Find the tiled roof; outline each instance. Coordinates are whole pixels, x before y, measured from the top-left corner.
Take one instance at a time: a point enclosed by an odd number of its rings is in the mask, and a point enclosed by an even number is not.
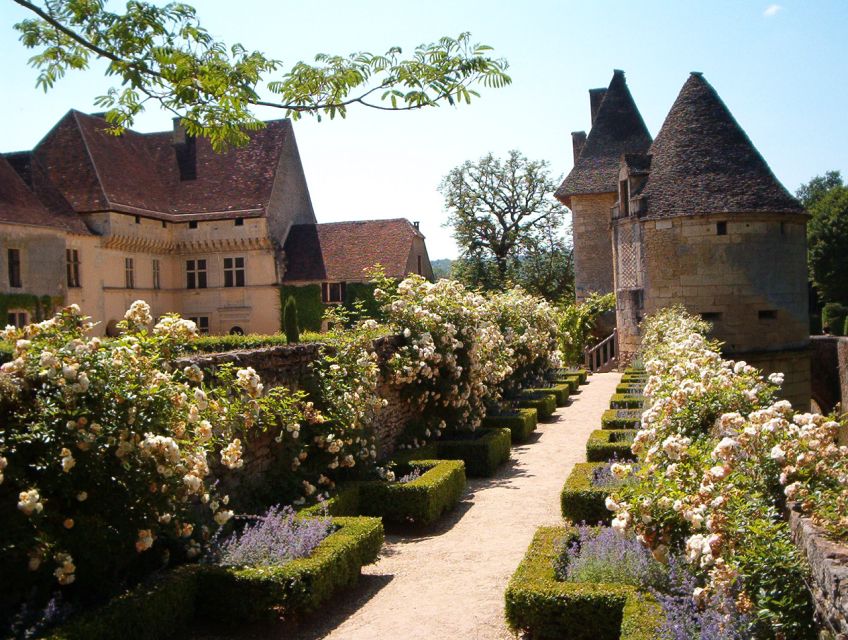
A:
[[[625,153],[644,153],[651,144],[651,137],[628,89],[623,72],[616,70],[600,105],[591,129],[573,168],[554,195],[563,202],[572,195],[591,193],[616,192],[621,155]]]
[[[698,73],[693,73],[684,85],[650,150],[652,158],[649,178],[642,193],[647,199],[647,217],[666,217],[712,213],[754,212],[799,213],[803,211],[801,206],[780,183],[711,85]]]
[[[407,274],[407,264],[414,237],[423,237],[408,219],[373,220],[292,226],[284,247],[287,264],[284,281],[313,281],[318,280],[341,281],[360,281],[366,278],[364,271],[379,263],[383,266],[387,275],[400,278]]]
[[[70,207],[59,198],[55,202],[56,206],[49,209],[35,194],[7,159],[0,155],[0,223],[23,224],[51,228],[76,234],[89,235],[87,228]],[[27,153],[13,155],[12,160],[33,184],[38,185],[43,179],[37,167],[32,166]]]
[[[196,180],[181,180],[171,131],[143,134],[128,130],[119,136],[107,133],[107,122],[103,118],[71,110],[39,143],[33,153],[51,181],[77,212],[116,210],[169,215],[239,212],[261,214],[268,205],[284,142],[291,133],[291,123],[287,120],[268,121],[263,129],[251,132],[249,145],[215,154],[208,140],[201,138],[195,139],[197,171]]]

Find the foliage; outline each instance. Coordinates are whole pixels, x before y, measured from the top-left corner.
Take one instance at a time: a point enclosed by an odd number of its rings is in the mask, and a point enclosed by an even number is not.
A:
[[[545,420],[551,417],[556,411],[557,403],[555,395],[541,392],[530,392],[524,391],[518,396],[509,401],[519,408],[531,408],[535,410],[539,420]]]
[[[182,345],[184,352],[209,353],[214,353],[238,350],[243,350],[286,345],[288,342],[284,334],[253,334],[233,335],[208,335],[200,336],[188,343]],[[325,335],[312,332],[308,332],[300,335],[302,342],[315,342],[325,340]]]
[[[313,551],[332,531],[334,527],[331,519],[325,517],[297,518],[293,507],[273,506],[264,515],[248,517],[248,521],[240,531],[236,531],[220,543],[215,553],[216,562],[223,566],[281,566],[292,560],[310,556]]]
[[[562,547],[557,569],[560,579],[571,582],[625,584],[643,589],[663,587],[667,579],[665,567],[654,559],[649,551],[636,539],[635,535],[621,536],[607,526],[598,528],[582,525],[577,528],[577,535]]]
[[[530,637],[541,640],[557,640],[565,637],[577,640],[654,640],[662,618],[652,598],[643,596],[633,587],[624,585],[564,582],[557,579],[554,567],[564,542],[577,534],[572,527],[543,527],[538,530],[523,560],[510,580],[506,593],[506,616],[509,627],[515,631],[527,631]]]
[[[624,429],[603,429],[593,431],[588,438],[586,445],[586,457],[588,462],[604,462],[614,458],[625,460],[633,459],[631,448],[636,432]]]
[[[553,395],[555,398],[557,407],[563,407],[567,405],[571,392],[571,385],[567,383],[563,383],[561,384],[550,384],[549,386],[534,388],[529,388],[526,390],[530,393],[539,393],[549,395]]]
[[[299,342],[299,328],[297,306],[293,296],[288,296],[283,307],[283,321],[284,333],[288,343],[293,344]]]
[[[445,258],[446,259],[441,259],[431,260],[431,267],[432,267],[435,280],[451,277],[452,266],[455,261],[454,260]]]
[[[107,12],[104,3],[81,0],[14,0],[36,15],[15,25],[25,46],[36,51],[30,61],[39,71],[37,85],[47,91],[69,71],[87,69],[92,57],[107,62],[106,75],[116,77],[119,83],[97,99],[98,105],[108,110],[107,117],[117,135],[151,103],[179,115],[189,135],[208,137],[216,149],[247,143],[249,131],[263,125],[250,111],[252,106],[277,107],[296,120],[303,114],[346,117],[348,107],[356,105],[390,111],[415,109],[447,103],[454,106],[479,95],[474,86],[501,87],[510,83],[505,60],[490,58],[491,47],[472,43],[469,33],[418,46],[410,57],[403,57],[400,47],[391,47],[383,56],[361,51],[347,56],[318,54],[313,65],[301,61],[284,71],[283,63],[238,44],[230,46],[216,40],[200,24],[194,7],[176,2],[161,6],[141,1],[128,3],[125,13]]]
[[[490,154],[475,163],[469,161],[453,169],[439,185],[450,217],[446,225],[453,227],[453,235],[461,250],[461,257],[454,266],[453,275],[470,286],[490,290],[503,290],[512,282],[522,285],[531,292],[551,300],[560,300],[572,290],[571,250],[562,233],[566,208],[552,197],[557,185],[548,173],[546,161],[530,161],[514,149],[503,162]]]
[[[608,524],[611,517],[605,505],[605,499],[608,494],[609,489],[597,485],[595,481],[596,472],[608,464],[603,462],[593,463],[576,463],[561,492],[561,512],[564,518],[574,523],[584,522],[592,525],[600,523]]]
[[[0,293],[0,319],[5,319],[9,311],[15,309],[22,309],[28,311],[31,318],[35,321],[43,321],[49,316],[53,314],[54,310],[62,304],[62,299],[49,296],[37,296],[32,294],[20,293]]]
[[[808,256],[811,278],[824,301],[848,303],[848,185],[834,186],[809,207],[811,218],[808,224]]]
[[[501,427],[510,429],[512,443],[522,443],[528,440],[530,436],[535,430],[537,426],[537,414],[535,409],[529,408],[525,409],[519,408],[502,413],[493,414],[489,411],[481,424],[485,427]]]
[[[585,348],[591,346],[592,332],[598,317],[604,313],[615,309],[615,298],[613,293],[602,295],[593,292],[585,302],[561,306],[559,316],[559,332],[561,343],[560,347],[565,362],[572,364],[582,363]]]
[[[839,171],[828,171],[822,176],[817,176],[811,179],[808,183],[801,185],[795,194],[805,209],[808,209],[830,192],[832,189],[843,186],[843,180]]]
[[[503,428],[482,428],[473,434],[469,434],[465,437],[433,441],[438,459],[461,460],[465,463],[466,475],[470,477],[490,477],[494,475],[499,467],[509,459],[511,444],[511,434],[509,429]],[[426,457],[419,454],[420,450],[412,452],[411,459]]]
[[[641,411],[633,409],[608,409],[602,415],[602,429],[639,429],[641,422]]]
[[[43,599],[59,585],[69,598],[98,599],[126,580],[140,577],[166,560],[169,554],[179,557],[195,555],[204,532],[227,521],[232,513],[209,484],[210,465],[218,464],[234,469],[241,467],[242,429],[257,418],[259,385],[235,383],[232,370],[221,371],[234,384],[214,390],[205,386],[200,370],[172,371],[165,363],[196,330],[193,323],[167,315],[148,333],[149,306],[137,301],[126,314],[123,337],[109,341],[85,337],[92,324],[72,305],[48,320],[19,329],[7,326],[2,338],[15,344],[15,358],[0,368],[0,513],[5,526],[0,537],[4,589],[0,601],[4,608],[32,588]]]
[[[378,518],[344,517],[332,518],[335,530],[318,545],[310,556],[272,567],[221,567],[207,564],[201,575],[196,606],[198,619],[232,626],[255,620],[279,619],[281,614],[290,617],[314,612],[329,602],[340,589],[351,586],[358,580],[362,566],[376,561],[384,539],[383,526]]]
[[[822,307],[822,326],[827,328],[830,334],[835,335],[844,335],[844,326],[846,318],[848,318],[848,308],[840,303],[836,302],[829,302]]]
[[[282,308],[289,297],[294,298],[298,311],[299,329],[313,331],[321,331],[325,306],[321,300],[321,286],[316,284],[300,286],[292,285],[284,285],[280,287],[280,303]],[[284,330],[281,313],[281,330]]]
[[[835,443],[836,424],[808,414],[794,415],[788,402],[773,398],[782,374],[772,374],[767,382],[747,363],[722,360],[717,344],[704,337],[708,327],[678,307],[661,311],[644,322],[642,355],[649,378],[645,391],[652,404],[642,415],[642,427],[632,447],[642,463],[634,482],[626,484],[609,499],[608,508],[615,513],[611,526],[621,532],[632,528],[661,561],[674,549],[682,549],[699,584],[691,596],[700,602],[723,601],[732,593],[734,607],[723,612],[727,620],[750,613],[745,638],[811,637],[811,604],[804,583],[805,569],[780,514],[785,498],[795,499],[816,482],[821,471],[824,483],[837,483],[839,448]],[[827,495],[827,500],[839,500],[839,491]],[[837,466],[830,481],[826,469]],[[814,509],[814,499],[806,505]]]

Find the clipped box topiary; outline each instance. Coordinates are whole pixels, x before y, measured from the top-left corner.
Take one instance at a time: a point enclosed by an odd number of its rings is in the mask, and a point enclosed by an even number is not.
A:
[[[616,387],[615,394],[633,395],[642,395],[646,384],[639,382],[634,383],[619,383]]]
[[[551,394],[555,396],[557,408],[566,406],[571,390],[571,386],[567,383],[562,383],[560,384],[554,384],[548,387],[534,388],[527,389],[526,391],[533,393]]]
[[[465,463],[466,475],[473,477],[490,477],[494,475],[499,467],[509,459],[511,444],[511,431],[507,428],[480,428],[473,432],[459,433],[455,439],[436,440],[435,444],[438,459],[461,460]]]
[[[605,462],[615,458],[622,460],[632,460],[636,457],[631,451],[631,447],[636,431],[627,429],[603,429],[592,432],[586,444],[586,457],[588,462]]]
[[[642,411],[641,409],[608,409],[602,415],[602,429],[636,429],[640,428]]]
[[[561,511],[564,518],[574,523],[585,522],[592,525],[599,523],[609,524],[612,514],[606,509],[605,500],[609,493],[609,488],[599,487],[594,484],[594,477],[597,470],[603,468],[606,463],[576,463],[561,492]]]
[[[650,596],[627,585],[564,582],[557,579],[554,567],[564,544],[576,534],[572,527],[542,527],[537,532],[523,560],[512,577],[505,593],[505,613],[509,627],[517,633],[522,632],[535,640],[651,640],[657,639],[662,616],[659,606]]]
[[[557,407],[556,399],[554,395],[546,393],[536,393],[525,391],[512,400],[517,407],[522,408],[534,408],[537,412],[538,420],[545,420],[552,417]]]
[[[644,406],[646,398],[642,395],[632,394],[626,394],[616,393],[611,397],[610,404],[610,409],[640,409]]]
[[[488,427],[502,427],[510,429],[512,443],[521,443],[526,441],[535,430],[537,425],[537,411],[533,408],[517,408],[511,413],[506,413],[486,416],[483,420],[483,426]]]

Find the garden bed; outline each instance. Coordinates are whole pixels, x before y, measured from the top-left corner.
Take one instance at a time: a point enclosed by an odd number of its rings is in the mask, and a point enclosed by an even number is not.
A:
[[[610,409],[639,409],[643,408],[646,399],[644,395],[626,394],[616,393],[611,397],[610,404]]]
[[[554,384],[548,387],[527,389],[528,392],[534,393],[551,394],[555,396],[557,408],[566,406],[571,390],[571,385],[567,383],[562,383],[560,384]]]
[[[591,524],[601,523],[608,524],[611,519],[612,515],[605,505],[605,500],[609,493],[611,488],[597,486],[594,481],[597,471],[605,467],[607,463],[595,462],[576,463],[561,492],[561,511],[564,518],[575,523],[585,522]]]
[[[551,417],[557,409],[556,396],[546,393],[529,393],[525,392],[519,396],[510,400],[519,408],[531,408],[535,409],[539,420],[545,420]]]
[[[517,408],[511,413],[507,413],[491,415],[487,415],[483,420],[483,426],[488,427],[501,427],[510,429],[512,443],[521,443],[526,441],[535,430],[538,422],[537,413],[534,408]]]
[[[649,376],[645,373],[641,373],[639,374],[626,374],[622,375],[620,382],[626,384],[630,383],[637,384],[643,384],[647,383]]]
[[[605,462],[612,459],[625,460],[632,460],[636,458],[631,451],[631,447],[636,431],[627,429],[603,429],[593,431],[586,443],[586,456],[588,462]]]
[[[463,437],[438,440],[435,444],[438,459],[453,460],[462,460],[465,464],[466,475],[473,477],[490,477],[495,474],[498,468],[509,459],[511,444],[511,432],[509,428],[479,428],[473,432],[456,434]]]
[[[563,527],[543,527],[538,530],[523,560],[512,577],[505,593],[505,613],[510,628],[517,632],[523,631],[534,640],[643,640],[652,640],[657,637],[661,616],[658,606],[653,600],[633,587],[624,585],[564,582],[557,579],[555,569],[562,545],[573,534],[574,529]]]
[[[641,417],[642,411],[639,409],[608,409],[602,415],[602,429],[639,429],[641,425]]]
[[[50,640],[145,640],[185,636],[195,622],[234,625],[262,619],[296,616],[314,611],[338,591],[356,583],[362,566],[375,562],[383,542],[383,526],[378,518],[333,518],[337,529],[321,542],[308,558],[294,560],[278,567],[223,567],[215,565],[192,565],[180,567],[111,601],[102,607],[72,620],[47,636]]]
[[[641,382],[625,382],[617,385],[615,392],[616,394],[635,395],[643,395],[645,384]]]
[[[313,506],[306,512],[318,512],[325,506],[331,516],[348,516],[361,515],[381,517],[385,522],[399,524],[430,525],[456,506],[466,486],[465,465],[461,460],[416,460],[410,460],[409,465],[420,468],[423,472],[419,478],[406,483],[389,482],[376,480],[350,483],[322,505]],[[402,457],[414,457],[417,452],[433,451],[428,447]]]

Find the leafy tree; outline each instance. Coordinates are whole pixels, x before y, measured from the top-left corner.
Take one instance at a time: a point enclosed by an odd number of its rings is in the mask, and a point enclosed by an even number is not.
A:
[[[500,87],[510,83],[505,60],[490,57],[491,47],[471,42],[469,32],[418,46],[407,58],[397,46],[382,55],[362,52],[346,55],[317,54],[314,65],[301,61],[286,69],[281,62],[236,43],[230,46],[213,38],[201,25],[193,7],[178,2],[160,6],[138,0],[129,0],[123,13],[107,12],[105,0],[12,0],[35,15],[15,25],[25,46],[37,51],[29,62],[39,70],[37,85],[47,91],[69,71],[86,69],[93,57],[108,62],[107,75],[115,77],[117,83],[96,101],[117,133],[132,125],[136,116],[152,103],[180,116],[188,134],[209,138],[216,149],[247,143],[247,130],[260,128],[263,124],[249,110],[254,106],[276,107],[295,120],[304,114],[346,117],[348,108],[355,105],[389,111],[412,110],[444,103],[459,104],[479,95],[473,87]]]
[[[551,197],[557,184],[549,175],[547,161],[531,161],[514,149],[504,161],[489,154],[476,162],[468,161],[452,170],[443,180],[440,187],[449,216],[446,226],[453,227],[453,235],[461,250],[461,256],[453,268],[453,275],[469,284],[485,289],[503,289],[511,282],[522,285],[531,292],[553,299],[558,299],[570,291],[572,285],[571,250],[563,234],[565,207]]]
[[[802,185],[796,192],[796,196],[808,211],[811,206],[829,192],[832,188],[843,186],[843,182],[839,171],[830,171],[821,176],[817,176],[813,178],[807,183]]]
[[[848,303],[848,186],[840,184],[829,188],[825,194],[817,198],[809,208],[811,218],[808,224],[808,259],[811,278],[823,301]]]
[[[293,344],[298,342],[300,333],[299,327],[297,305],[294,297],[290,295],[287,298],[283,310],[283,324],[287,342]]]

